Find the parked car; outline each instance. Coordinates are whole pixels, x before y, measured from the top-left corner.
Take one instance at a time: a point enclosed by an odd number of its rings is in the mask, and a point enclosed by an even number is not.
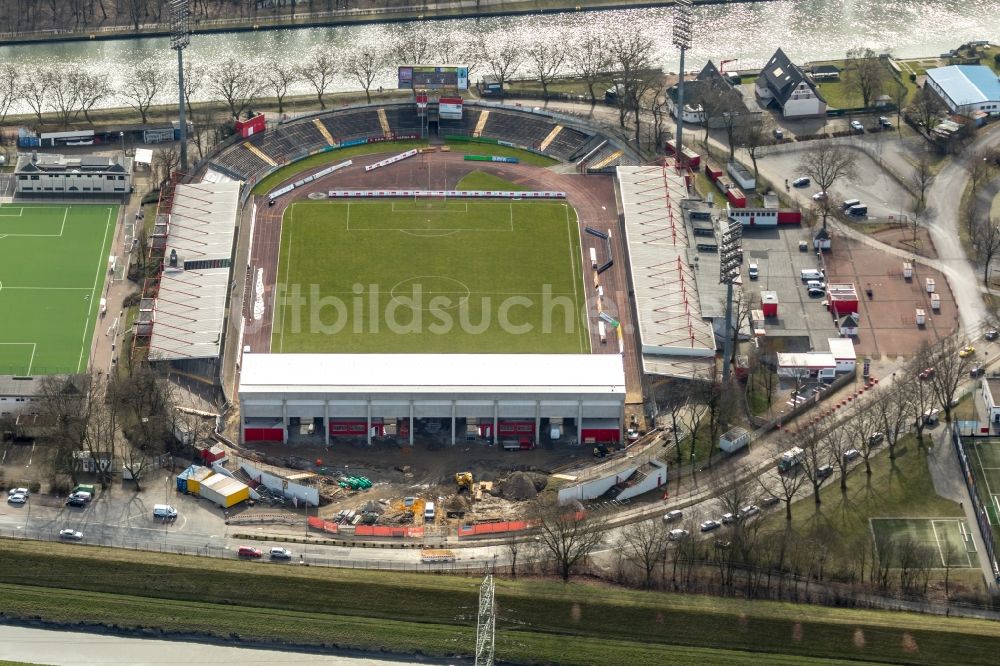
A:
[[[30,494],[28,488],[19,487],[21,488],[12,488],[8,490],[8,495],[12,495],[19,494],[26,496]]]
[[[807,292],[810,297],[820,297],[826,295],[825,289],[817,287],[809,287]]]
[[[777,504],[781,501],[779,497],[773,496],[766,496],[760,500],[762,505],[767,508],[771,507]]]
[[[740,507],[739,514],[741,518],[747,518],[751,517],[760,513],[760,508],[756,505],[749,505],[741,508]]]
[[[663,516],[664,522],[675,522],[679,520],[683,517],[683,512],[680,510],[672,510],[668,512]]]
[[[706,520],[700,524],[700,530],[703,532],[708,532],[717,529],[721,527],[721,523],[715,520]]]
[[[892,129],[893,125],[889,118],[881,115],[878,119],[880,127],[887,129]]]
[[[975,354],[975,349],[972,345],[968,345],[959,350],[959,355],[961,358],[965,358]]]
[[[87,501],[81,498],[70,496],[65,502],[65,506],[76,507],[84,507],[87,505]]]
[[[859,133],[864,133],[864,126],[860,121],[854,120],[850,122],[850,127],[852,131]]]
[[[869,446],[874,447],[879,445],[883,442],[885,438],[884,434],[880,432],[876,432],[870,436],[869,441]]]
[[[758,263],[754,262],[750,262],[748,266],[748,275],[751,280],[756,280],[759,276],[759,267]]]
[[[82,532],[67,528],[59,531],[59,538],[62,539],[79,541],[82,540],[83,536]]]
[[[826,286],[825,282],[821,280],[808,280],[805,285],[810,288],[817,288],[825,290]]]
[[[985,369],[981,366],[975,366],[970,369],[969,373],[971,378],[977,378],[983,376],[985,373]]]
[[[935,370],[932,366],[923,370],[923,371],[918,374],[918,378],[925,381],[928,380],[934,376]]]
[[[781,128],[775,128],[773,131],[774,137],[775,139],[782,140],[784,137],[783,129]]]
[[[688,530],[682,529],[673,529],[668,532],[668,541],[678,541],[687,538],[690,534]]]
[[[9,495],[7,501],[11,504],[25,504],[27,500],[27,495],[19,493],[11,495]]]
[[[816,476],[817,480],[825,479],[829,477],[833,474],[833,465],[827,464],[820,467],[816,470]]]
[[[238,557],[243,558],[262,558],[262,551],[258,548],[247,546],[239,546],[237,553]]]
[[[812,183],[809,177],[802,176],[795,179],[791,183],[793,187],[800,188],[809,186]]]
[[[818,269],[800,269],[800,279],[804,281],[811,280],[821,280],[825,278],[823,271]]]
[[[990,328],[992,329],[987,330],[984,337],[987,341],[995,341],[1000,335],[1000,331],[994,328]]]
[[[812,199],[816,201],[825,201],[829,195],[824,191],[820,191],[812,194]]]
[[[289,549],[281,547],[272,547],[269,551],[269,555],[270,559],[275,560],[290,560],[292,557],[292,553]]]
[[[85,503],[91,501],[92,497],[91,493],[83,491],[77,491],[70,494],[69,497],[70,499],[74,499],[82,501]]]
[[[860,456],[860,451],[856,449],[849,449],[843,453],[844,461],[852,461]]]
[[[721,522],[724,524],[731,524],[736,522],[738,518],[737,514],[731,513],[723,514]]]

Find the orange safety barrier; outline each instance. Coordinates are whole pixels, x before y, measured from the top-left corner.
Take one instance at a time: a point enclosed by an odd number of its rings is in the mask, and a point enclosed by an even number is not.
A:
[[[458,537],[466,537],[526,530],[530,526],[527,521],[505,521],[503,522],[487,523],[472,525],[467,525],[459,526],[458,533]]]
[[[308,517],[308,524],[310,528],[320,530],[329,533],[338,533],[339,529],[339,524],[328,521],[325,521],[317,517]]]

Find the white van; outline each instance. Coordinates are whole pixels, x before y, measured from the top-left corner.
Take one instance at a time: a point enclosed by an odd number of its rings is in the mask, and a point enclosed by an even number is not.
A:
[[[176,509],[169,505],[163,504],[154,504],[153,514],[154,518],[160,518],[169,520],[177,517],[178,513]]]
[[[426,502],[425,506],[424,517],[425,522],[433,522],[436,514],[434,502]]]
[[[814,280],[821,280],[825,277],[822,271],[817,269],[801,269],[800,272],[800,277],[803,281]]]

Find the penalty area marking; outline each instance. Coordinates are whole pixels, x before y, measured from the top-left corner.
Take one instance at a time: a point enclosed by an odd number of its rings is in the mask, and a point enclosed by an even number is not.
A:
[[[37,345],[36,343],[18,342],[0,342],[0,345],[21,346],[31,346],[31,352],[28,367],[24,376],[30,376]]]

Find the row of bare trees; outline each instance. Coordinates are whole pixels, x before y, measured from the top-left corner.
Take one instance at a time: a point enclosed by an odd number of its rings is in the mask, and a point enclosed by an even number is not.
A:
[[[177,410],[173,384],[149,366],[139,366],[129,374],[50,376],[42,379],[36,402],[39,406],[37,446],[49,464],[56,487],[61,478],[70,478],[74,484],[83,469],[83,460],[94,460],[94,471],[103,487],[110,485],[115,463],[120,462],[139,488],[143,478],[161,454],[172,451],[177,441],[174,434],[183,420],[182,430],[198,433],[204,421]],[[208,436],[207,430],[200,435]]]

